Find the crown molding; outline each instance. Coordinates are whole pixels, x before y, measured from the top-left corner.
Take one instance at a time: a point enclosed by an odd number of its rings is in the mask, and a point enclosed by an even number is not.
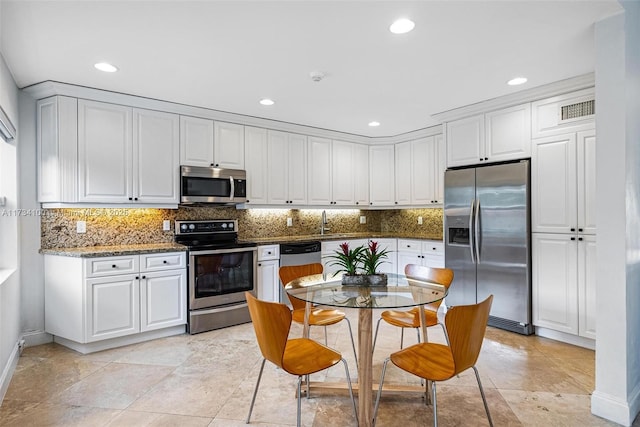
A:
[[[454,120],[521,104],[538,100],[595,86],[595,77],[594,73],[590,73],[579,76],[524,90],[511,94],[487,100],[466,106],[438,113],[430,116],[441,123],[448,122]]]

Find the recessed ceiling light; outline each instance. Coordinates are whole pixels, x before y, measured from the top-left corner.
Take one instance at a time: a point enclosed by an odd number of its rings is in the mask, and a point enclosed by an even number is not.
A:
[[[395,34],[402,34],[407,33],[414,29],[415,23],[409,19],[403,18],[397,20],[390,25],[389,30]]]
[[[95,68],[101,71],[108,72],[115,72],[119,69],[111,64],[105,62],[95,63],[94,66]]]
[[[512,86],[519,85],[523,84],[527,82],[527,78],[523,77],[517,77],[508,81],[507,84]]]
[[[375,127],[380,126],[380,123],[376,121],[373,121],[368,123],[368,125],[371,127]]]
[[[273,100],[266,98],[262,99],[259,102],[261,105],[268,106],[274,105],[275,102]]]

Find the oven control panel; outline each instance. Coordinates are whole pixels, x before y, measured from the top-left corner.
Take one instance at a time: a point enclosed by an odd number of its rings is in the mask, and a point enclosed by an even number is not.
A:
[[[191,234],[195,233],[208,234],[220,233],[237,232],[238,226],[238,220],[206,220],[202,221],[176,220],[175,223],[175,235],[186,234]]]

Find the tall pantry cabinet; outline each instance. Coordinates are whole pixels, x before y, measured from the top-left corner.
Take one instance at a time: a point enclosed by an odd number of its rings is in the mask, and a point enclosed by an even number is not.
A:
[[[590,339],[595,339],[596,302],[595,297],[596,238],[595,208],[596,138],[592,114],[586,120],[574,119],[562,125],[536,128],[536,124],[546,123],[553,118],[547,113],[556,109],[549,107],[556,103],[559,109],[575,100],[568,96],[533,103],[534,135],[541,136],[532,140],[532,238],[533,322],[537,329],[542,328]]]

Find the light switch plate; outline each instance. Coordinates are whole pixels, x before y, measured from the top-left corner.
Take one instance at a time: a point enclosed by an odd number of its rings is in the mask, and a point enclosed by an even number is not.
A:
[[[170,220],[163,220],[163,231],[170,231]]]
[[[76,225],[76,229],[78,234],[86,233],[86,221],[77,221]]]
[[[287,220],[287,226],[290,227],[293,225],[293,221],[292,218],[288,217]]]
[[[423,224],[423,218],[422,216],[418,216],[417,221],[418,224],[421,225]]]
[[[361,223],[359,224],[366,224],[366,216],[362,215],[364,216],[360,216],[359,222]]]

